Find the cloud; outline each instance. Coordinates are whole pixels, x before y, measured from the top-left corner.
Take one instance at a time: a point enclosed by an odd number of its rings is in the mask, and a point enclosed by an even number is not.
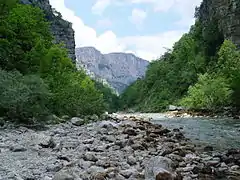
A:
[[[97,35],[96,31],[92,28],[84,24],[84,23],[80,17],[76,16],[74,12],[66,7],[64,3],[64,0],[50,0],[51,5],[56,9],[62,14],[63,18],[70,22],[72,22],[73,28],[75,31],[75,35],[76,47],[89,46],[93,46],[97,48],[104,53],[107,53],[115,51],[123,51],[122,45],[119,44],[116,35],[111,31],[107,31],[102,34],[98,36]]]
[[[142,25],[142,24],[146,18],[147,17],[147,13],[144,11],[140,9],[134,8],[132,11],[132,13],[130,17],[129,18],[130,21],[134,24],[138,26],[138,25]]]
[[[75,36],[76,46],[79,47],[87,46],[91,46],[95,47],[103,53],[118,52],[130,52],[142,58],[149,60],[155,59],[165,52],[164,46],[165,47],[171,48],[174,42],[178,40],[185,31],[179,30],[166,32],[159,34],[140,36],[117,37],[115,33],[109,30],[104,32],[97,36],[96,30],[84,24],[83,20],[79,17],[71,10],[66,7],[63,0],[50,0],[51,5],[56,9],[62,14],[63,18],[73,23],[73,28],[75,31]],[[145,1],[143,0],[135,0],[135,2],[140,1]],[[102,8],[103,6],[98,5]]]
[[[171,48],[174,43],[179,40],[182,35],[185,32],[180,30],[178,31],[170,31],[158,34],[145,36],[133,36],[125,37],[120,40],[121,43],[126,44],[127,48],[132,49],[134,49],[135,54],[145,59],[149,60],[153,60],[161,56],[166,50],[165,48]]]
[[[93,5],[92,10],[93,13],[101,15],[107,7],[111,4],[112,0],[97,0],[97,2]]]

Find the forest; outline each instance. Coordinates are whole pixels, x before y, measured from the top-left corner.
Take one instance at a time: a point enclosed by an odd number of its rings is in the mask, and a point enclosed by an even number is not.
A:
[[[54,114],[60,117],[66,115],[71,117],[75,116],[90,115],[94,114],[99,115],[106,111],[110,111],[116,108],[112,104],[112,99],[118,97],[113,94],[111,90],[106,87],[100,85],[89,78],[83,71],[77,70],[71,59],[68,57],[68,53],[63,44],[54,44],[49,22],[46,19],[43,11],[38,8],[28,5],[19,4],[17,0],[1,0],[0,7],[0,74],[0,117],[5,117],[12,120],[21,122],[30,123],[34,121],[41,121],[46,120],[46,116]]]
[[[225,108],[230,108],[235,111],[240,110],[240,52],[234,44],[229,40],[224,38],[223,34],[218,26],[218,17],[213,17],[207,23],[202,20],[199,8],[196,8],[195,19],[195,24],[190,28],[189,32],[183,35],[178,42],[175,43],[172,49],[170,49],[158,59],[151,62],[143,79],[139,79],[126,89],[121,96],[121,104],[123,109],[127,109],[131,108],[136,111],[149,112],[159,112],[167,110],[169,104],[177,105],[189,109],[199,111],[205,110],[213,112],[217,112],[221,111]]]

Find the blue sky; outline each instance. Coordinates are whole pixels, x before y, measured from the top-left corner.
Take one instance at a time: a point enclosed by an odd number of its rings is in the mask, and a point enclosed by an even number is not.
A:
[[[130,52],[142,58],[149,60],[155,59],[165,52],[165,47],[171,48],[174,42],[175,42],[180,38],[183,33],[188,32],[190,26],[194,21],[193,17],[195,7],[200,4],[201,0],[49,0],[52,6],[62,13],[63,18],[73,23],[73,27],[75,31],[76,47],[90,46],[94,46],[103,53],[118,52]]]

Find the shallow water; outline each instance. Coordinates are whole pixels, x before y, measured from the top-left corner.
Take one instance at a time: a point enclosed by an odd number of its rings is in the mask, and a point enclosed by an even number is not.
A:
[[[176,128],[182,128],[184,135],[192,141],[197,144],[204,145],[209,145],[213,146],[217,150],[223,150],[231,148],[240,148],[240,120],[234,120],[230,118],[219,118],[215,119],[207,118],[166,118],[163,114],[151,113],[144,114],[133,114],[138,117],[153,118],[152,122],[158,124],[162,124],[162,125],[171,129]]]

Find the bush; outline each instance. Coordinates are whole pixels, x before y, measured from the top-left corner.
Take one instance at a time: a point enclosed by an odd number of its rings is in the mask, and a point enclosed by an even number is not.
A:
[[[222,77],[218,76],[210,75],[206,73],[204,75],[200,75],[198,81],[194,86],[190,86],[189,88],[187,97],[186,97],[182,99],[180,104],[181,104],[186,107],[193,109],[204,109],[215,110],[220,109],[225,106],[229,105],[232,92],[228,83],[226,79]]]
[[[0,115],[5,116],[12,119],[17,119],[23,122],[27,122],[33,117],[41,119],[44,116],[48,114],[47,106],[48,102],[49,93],[47,87],[41,78],[35,75],[28,75],[24,76],[17,71],[8,72],[0,69]]]

